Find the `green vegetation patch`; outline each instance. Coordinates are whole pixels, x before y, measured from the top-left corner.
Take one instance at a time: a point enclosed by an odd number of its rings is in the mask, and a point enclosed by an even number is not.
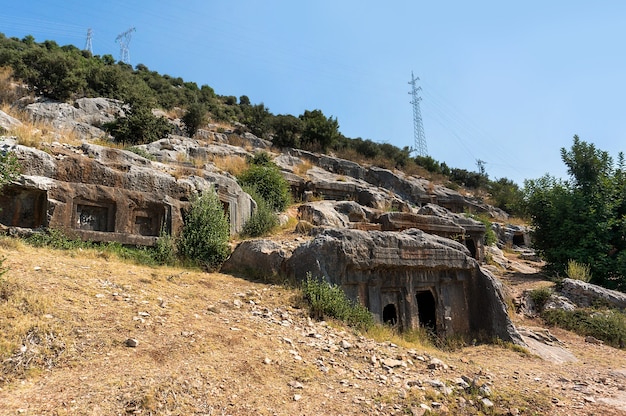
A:
[[[558,326],[567,330],[570,330],[584,336],[590,336],[603,341],[607,344],[617,348],[624,348],[626,341],[626,315],[622,312],[616,310],[608,309],[601,310],[595,309],[577,309],[573,311],[558,310],[547,310],[542,313],[542,318],[550,325]]]
[[[349,325],[361,329],[366,330],[372,327],[374,323],[373,317],[367,308],[349,299],[343,290],[337,286],[320,279],[314,278],[313,279],[310,272],[302,283],[302,290],[304,298],[310,307],[311,315],[318,319],[322,319],[326,317],[334,318],[344,322]]]

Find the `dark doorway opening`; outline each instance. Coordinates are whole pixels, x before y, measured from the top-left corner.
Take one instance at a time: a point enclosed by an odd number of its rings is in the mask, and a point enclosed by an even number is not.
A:
[[[524,235],[522,234],[516,234],[514,235],[513,236],[513,245],[520,247],[524,247],[526,245],[525,242]]]
[[[474,241],[472,238],[468,238],[465,240],[465,244],[468,249],[470,252],[472,258],[476,258],[477,252],[476,246]]]
[[[420,326],[436,331],[436,305],[434,297],[430,290],[426,290],[422,291],[417,291],[416,296]]]
[[[384,307],[383,312],[383,323],[388,324],[392,326],[396,325],[398,320],[396,306],[393,304],[389,304]]]

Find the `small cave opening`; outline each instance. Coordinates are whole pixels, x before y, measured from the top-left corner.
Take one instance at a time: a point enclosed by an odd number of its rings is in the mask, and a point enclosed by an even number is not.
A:
[[[526,246],[525,239],[523,234],[514,234],[513,237],[512,242],[514,246],[523,247],[525,247]]]
[[[423,290],[421,291],[417,291],[416,296],[417,303],[418,307],[418,314],[420,326],[436,331],[436,303],[433,295],[430,290]]]
[[[383,323],[386,324],[393,326],[397,325],[398,319],[397,312],[395,304],[387,304],[383,309]]]

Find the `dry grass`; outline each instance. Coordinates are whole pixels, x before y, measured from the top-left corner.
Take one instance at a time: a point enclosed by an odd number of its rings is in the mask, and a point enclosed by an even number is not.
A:
[[[14,78],[13,68],[7,67],[0,67],[0,103],[13,103],[21,98],[29,95],[28,89],[20,82]]]
[[[14,127],[7,134],[16,136],[18,144],[41,149],[46,144],[50,144],[54,142],[66,143],[72,145],[80,145],[81,141],[78,135],[72,130],[63,129],[59,130],[54,127],[49,123],[44,121],[31,121],[28,115],[15,109],[5,103],[0,109],[11,116],[21,121],[22,125]]]
[[[305,178],[307,177],[307,173],[313,166],[313,164],[308,160],[303,158],[302,163],[301,163],[295,166],[294,173],[300,176]]]
[[[211,162],[219,169],[227,172],[236,177],[243,173],[244,171],[248,169],[249,165],[248,161],[243,157],[235,155],[231,155],[229,156],[221,157],[216,157],[212,158]]]

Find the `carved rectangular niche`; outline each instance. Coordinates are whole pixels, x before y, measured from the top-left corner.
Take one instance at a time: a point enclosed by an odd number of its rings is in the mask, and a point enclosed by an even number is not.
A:
[[[73,221],[73,228],[81,230],[108,232],[115,232],[115,204],[110,202],[74,200]]]
[[[37,228],[47,225],[47,207],[48,205],[47,192],[42,190],[22,188],[16,186],[5,188],[0,196],[0,221],[3,225],[27,228]]]
[[[145,236],[159,236],[160,234],[162,225],[166,225],[165,231],[168,232],[167,224],[164,224],[164,217],[168,208],[161,205],[154,204],[148,207],[140,209],[135,209],[133,212],[133,216],[132,233]]]

